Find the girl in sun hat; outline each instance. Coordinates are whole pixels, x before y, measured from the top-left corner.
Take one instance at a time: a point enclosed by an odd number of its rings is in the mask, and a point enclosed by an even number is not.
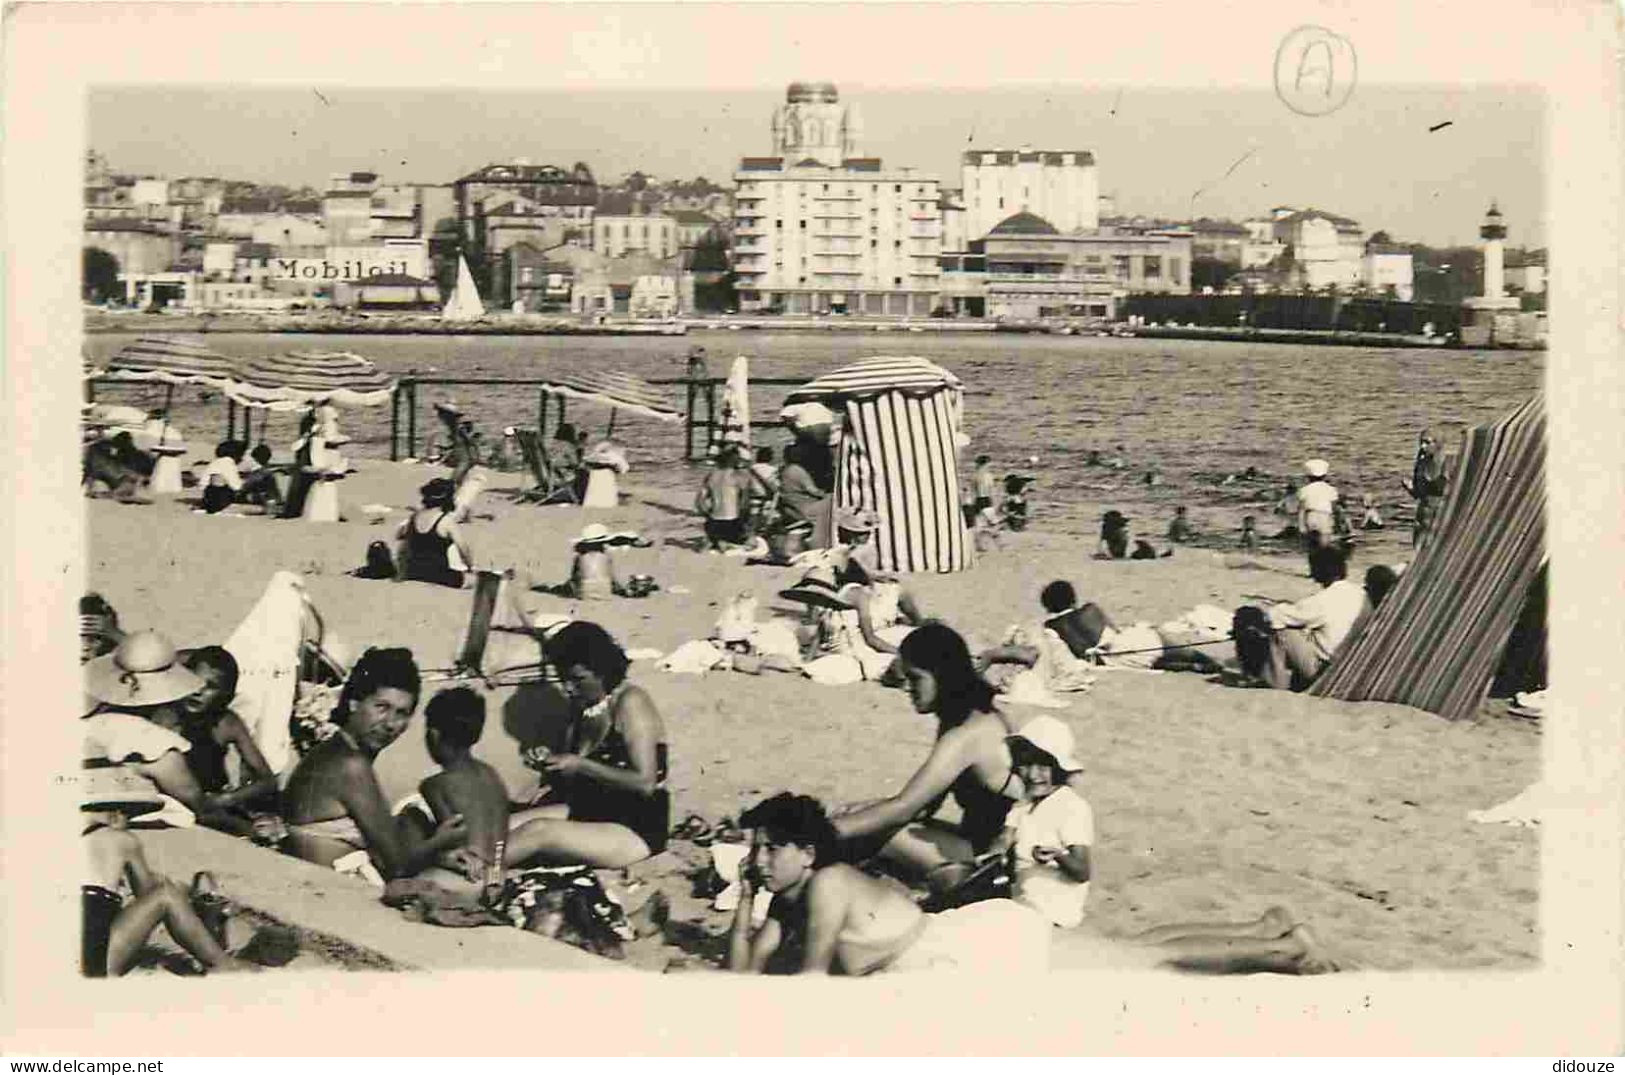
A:
[[[83,687],[93,706],[81,721],[84,760],[94,766],[122,765],[186,809],[176,810],[166,802],[166,820],[190,825],[194,813],[205,809],[205,796],[185,762],[190,742],[154,721],[165,717],[161,710],[177,705],[204,685],[203,679],[180,664],[175,648],[164,635],[151,630],[129,633],[115,650],[83,665]]]
[[[991,851],[1013,855],[1014,898],[1046,917],[1053,925],[1068,928],[1078,925],[1084,916],[1091,870],[1090,849],[1094,841],[1093,813],[1087,801],[1066,781],[1084,767],[1076,758],[1073,733],[1067,725],[1054,717],[1038,716],[1022,726],[1018,733],[1007,738],[1014,769],[1023,783],[1023,800],[1010,809],[1004,834]]]
[[[616,576],[610,549],[619,539],[619,535],[612,535],[603,523],[588,523],[576,538],[571,575],[568,585],[569,595],[581,599],[605,599],[622,594],[623,590]]]

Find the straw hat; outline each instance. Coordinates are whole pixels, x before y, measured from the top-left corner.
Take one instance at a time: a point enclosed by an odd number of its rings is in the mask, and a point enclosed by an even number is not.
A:
[[[863,509],[845,508],[837,512],[835,520],[838,529],[853,532],[869,532],[875,530],[878,525],[878,518],[873,511]]]
[[[810,569],[794,586],[779,592],[780,597],[817,607],[846,610],[852,608],[851,604],[841,597],[835,583],[834,570],[826,565]]]
[[[1070,727],[1053,717],[1039,716],[1026,723],[1017,734],[1007,737],[1007,742],[1022,741],[1053,757],[1057,767],[1066,772],[1080,771],[1084,766],[1072,755],[1076,744]]]
[[[1304,467],[1306,474],[1312,478],[1324,478],[1329,473],[1330,467],[1329,463],[1323,459],[1316,458],[1305,461]]]
[[[101,702],[118,705],[150,706],[174,701],[189,696],[204,685],[203,679],[179,664],[175,648],[167,638],[158,632],[148,630],[128,634],[114,652],[87,662],[84,666],[84,688],[86,693]]]
[[[104,766],[81,771],[78,781],[80,792],[80,809],[86,811],[105,811],[118,810],[129,818],[162,810],[166,803],[149,782],[132,771],[120,766]]]
[[[575,540],[575,545],[607,544],[612,540],[612,536],[605,524],[593,522],[586,525]]]

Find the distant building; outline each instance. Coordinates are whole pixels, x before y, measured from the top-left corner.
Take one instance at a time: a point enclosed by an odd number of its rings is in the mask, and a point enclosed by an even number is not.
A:
[[[170,229],[140,220],[99,218],[85,221],[83,246],[104,250],[117,260],[121,274],[141,275],[167,272],[180,259],[181,239]]]
[[[1098,227],[1100,198],[1094,155],[1087,150],[1036,150],[1024,146],[1017,150],[966,150],[962,156],[962,199],[966,215],[966,234],[977,239],[1017,211],[1028,211],[1048,221],[1062,233],[1093,231]]]
[[[484,270],[492,294],[506,294],[512,285],[505,277],[505,250],[521,242],[543,249],[559,245],[578,235],[583,243],[591,241],[589,228],[599,196],[599,187],[587,165],[578,163],[571,169],[520,162],[490,164],[453,182],[452,187],[458,230],[465,247],[484,251]]]
[[[1244,251],[1252,242],[1251,232],[1245,225],[1226,220],[1216,220],[1202,218],[1189,223],[1188,228],[1193,235],[1192,252],[1194,258],[1209,258],[1222,263],[1239,267],[1243,264]]]
[[[1018,319],[1072,316],[1115,317],[1119,301],[1131,293],[1189,293],[1193,236],[1185,232],[1063,234],[1046,220],[1028,212],[1017,212],[994,227],[984,238],[970,241],[967,253],[943,253],[943,296],[945,309],[957,315]]]
[[[1389,295],[1406,303],[1414,298],[1414,270],[1412,254],[1408,248],[1391,244],[1367,243],[1362,263],[1360,284],[1364,289],[1380,295]]]
[[[1283,268],[1282,286],[1289,290],[1303,289],[1321,290],[1335,285],[1340,288],[1358,288],[1362,277],[1362,263],[1365,253],[1363,232],[1357,221],[1315,209],[1297,210],[1281,206],[1272,212],[1272,230],[1275,241],[1290,249],[1291,259]]]
[[[792,83],[772,121],[774,156],[743,158],[735,175],[734,265],[740,310],[800,313],[850,313],[926,316],[935,308],[939,294],[938,258],[942,242],[939,180],[909,169],[884,169],[880,158],[856,156],[860,125],[854,109],[841,103],[832,83]]]
[[[215,236],[224,239],[235,239],[267,244],[275,247],[300,248],[326,245],[328,241],[328,229],[321,218],[282,212],[254,212],[230,211],[217,215],[212,229]]]
[[[608,257],[618,257],[633,253],[645,253],[658,258],[676,257],[680,247],[677,221],[664,215],[632,215],[628,216],[596,216],[591,223],[592,249]]]

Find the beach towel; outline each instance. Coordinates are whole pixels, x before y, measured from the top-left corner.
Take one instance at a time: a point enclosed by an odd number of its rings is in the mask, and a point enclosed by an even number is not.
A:
[[[273,575],[261,597],[223,645],[234,656],[239,668],[238,690],[232,706],[249,731],[273,772],[281,772],[295,761],[289,729],[289,718],[294,706],[304,622],[305,595],[300,577],[284,570]]]
[[[663,670],[679,674],[701,674],[714,667],[722,661],[724,654],[718,647],[705,640],[691,640],[684,643],[665,657],[659,664]]]
[[[927,915],[925,928],[915,942],[883,969],[885,973],[910,973],[954,971],[1012,974],[1048,971],[1052,926],[1042,915],[1018,903],[1004,898],[976,902],[947,911]]]
[[[1154,661],[1161,655],[1163,646],[1162,638],[1154,627],[1145,623],[1137,623],[1120,629],[1106,628],[1102,635],[1098,649],[1102,667],[1150,670]]]

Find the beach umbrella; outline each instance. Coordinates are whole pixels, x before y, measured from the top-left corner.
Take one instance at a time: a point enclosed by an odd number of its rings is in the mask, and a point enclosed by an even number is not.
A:
[[[735,358],[728,377],[724,383],[721,400],[721,412],[713,429],[713,452],[728,444],[736,444],[748,449],[750,442],[750,413],[748,389],[748,358],[742,355]]]
[[[165,384],[164,418],[158,437],[160,444],[168,434],[168,421],[175,385],[200,384],[227,391],[235,382],[235,371],[231,360],[210,348],[200,338],[189,336],[140,337],[115,354],[100,375],[113,380],[160,382]]]
[[[277,410],[290,410],[325,402],[364,406],[378,405],[390,401],[397,384],[363,356],[341,351],[292,352],[249,360],[237,369],[237,379],[228,392],[237,402]]]
[[[827,401],[834,397],[855,398],[893,392],[909,394],[931,394],[946,388],[957,394],[962,388],[960,380],[949,371],[923,358],[877,356],[862,360],[821,376],[789,393],[785,402]]]
[[[675,406],[666,400],[654,386],[639,377],[623,372],[585,369],[551,377],[541,385],[542,390],[555,393],[561,396],[591,401],[663,421],[680,421],[682,415]]]
[[[118,351],[99,375],[115,380],[154,381],[170,385],[198,383],[218,388],[228,387],[236,380],[236,373],[232,361],[209,347],[199,338],[187,336],[142,337]]]

